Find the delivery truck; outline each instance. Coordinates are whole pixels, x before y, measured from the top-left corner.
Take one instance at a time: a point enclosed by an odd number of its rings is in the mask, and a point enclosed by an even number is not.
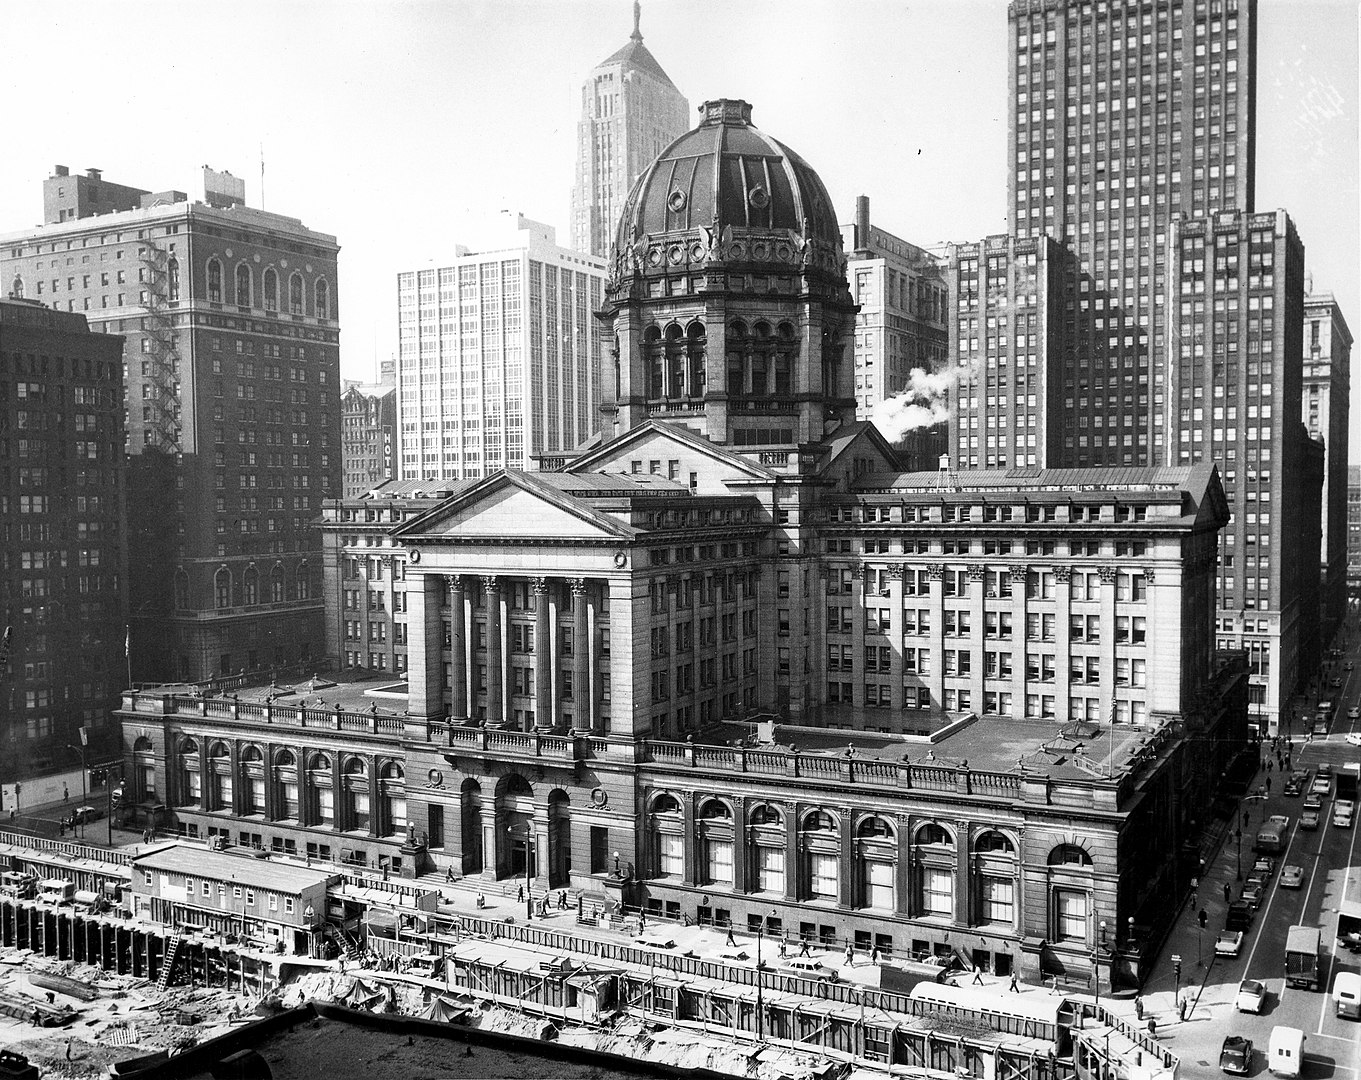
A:
[[[1290,926],[1287,936],[1285,956],[1285,981],[1287,986],[1315,991],[1319,988],[1321,932],[1319,928],[1300,925]]]

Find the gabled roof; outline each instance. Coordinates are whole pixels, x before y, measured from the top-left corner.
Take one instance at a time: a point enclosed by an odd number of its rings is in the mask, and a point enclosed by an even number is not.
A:
[[[583,498],[564,489],[564,480],[581,482],[568,474],[543,474],[504,470],[481,480],[393,530],[390,535],[399,542],[416,542],[426,538],[448,540],[450,533],[438,527],[474,510],[476,506],[509,494],[524,492],[541,504],[554,509],[594,531],[615,540],[632,540],[639,532],[611,515],[600,513]],[[623,489],[630,494],[645,495],[653,493],[653,486],[633,483],[630,476],[618,476],[609,490]],[[610,493],[603,486],[591,484],[598,496]],[[534,522],[526,518],[523,526],[531,531]]]
[[[896,451],[873,423],[868,421],[853,420],[844,423],[819,444],[827,449],[827,454],[820,467],[820,471],[824,471],[861,438],[868,438],[887,463],[896,464],[898,460]]]
[[[597,464],[634,444],[657,434],[683,444],[754,478],[775,480],[778,473],[727,447],[716,444],[679,423],[654,420],[649,420],[626,432],[618,438],[601,444],[576,459],[567,467],[574,473],[594,468]]]

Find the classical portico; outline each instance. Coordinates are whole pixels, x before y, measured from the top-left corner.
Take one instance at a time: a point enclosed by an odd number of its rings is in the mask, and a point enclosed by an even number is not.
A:
[[[412,657],[445,657],[441,662],[413,663],[410,671],[411,715],[425,719],[450,718],[453,722],[484,721],[489,726],[563,734],[606,734],[601,690],[608,679],[608,658],[602,650],[612,592],[608,579],[513,572],[442,572],[412,568],[407,577],[420,577],[421,588],[408,590]]]

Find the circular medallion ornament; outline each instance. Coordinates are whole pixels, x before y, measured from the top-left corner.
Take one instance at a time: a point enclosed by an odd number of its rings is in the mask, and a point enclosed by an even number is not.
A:
[[[628,562],[626,552],[620,551],[615,553],[614,558],[614,565],[618,568],[622,568],[626,567]]]
[[[730,246],[729,250],[730,254],[733,259],[741,259],[745,257],[746,251],[745,246],[739,242],[733,242]]]
[[[768,257],[768,248],[765,243],[757,242],[753,247],[753,258],[759,261],[765,261]]]
[[[608,795],[602,787],[596,787],[591,793],[591,801],[592,805],[598,808],[602,808],[606,806],[608,802]]]
[[[678,190],[673,190],[668,197],[668,205],[672,211],[678,213],[684,209],[687,203],[687,197],[684,191]]]
[[[763,186],[757,185],[751,189],[748,196],[750,204],[755,208],[762,209],[768,205],[769,201],[769,196]]]
[[[409,562],[414,564],[419,562],[421,558],[421,552],[417,549],[412,549],[407,552]]]
[[[648,253],[647,260],[649,264],[656,266],[661,264],[663,257],[661,250],[657,248],[653,248]]]
[[[430,786],[435,787],[442,787],[444,780],[443,774],[439,769],[431,768],[428,773],[428,778]]]

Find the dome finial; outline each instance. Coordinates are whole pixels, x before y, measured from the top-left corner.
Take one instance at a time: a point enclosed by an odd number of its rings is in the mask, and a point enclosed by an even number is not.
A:
[[[642,36],[640,30],[641,5],[639,0],[634,0],[633,7],[634,24],[631,36],[631,40],[638,42],[642,42]]]

